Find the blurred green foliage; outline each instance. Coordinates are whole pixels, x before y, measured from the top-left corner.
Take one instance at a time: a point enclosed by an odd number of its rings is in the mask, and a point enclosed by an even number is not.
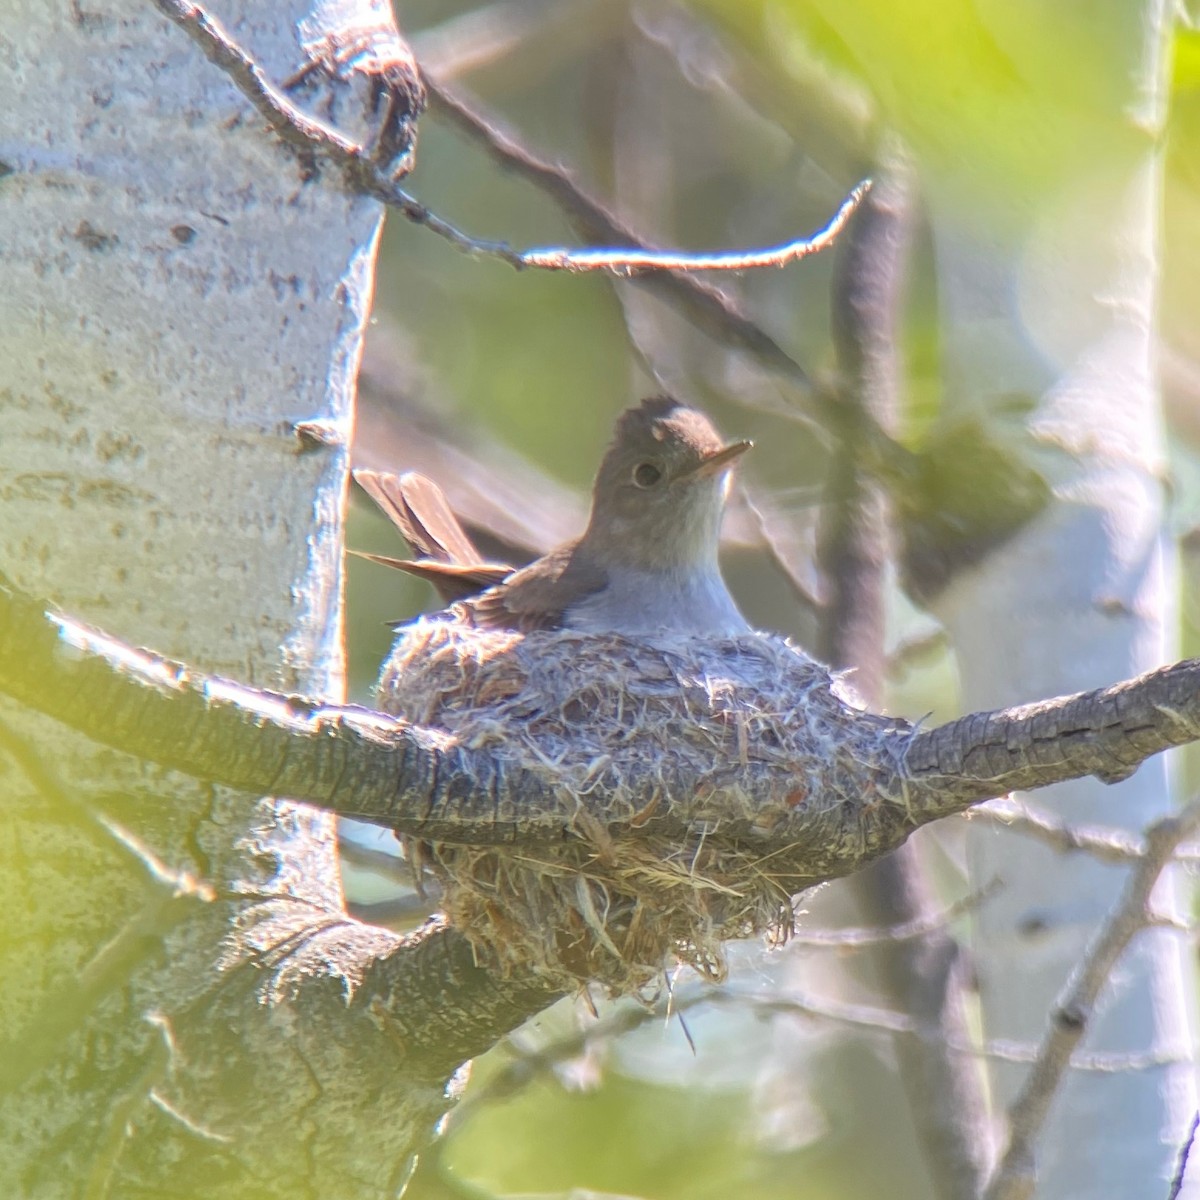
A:
[[[1004,223],[1065,180],[1155,140],[1154,105],[1171,101],[1164,168],[1162,338],[1179,371],[1164,374],[1175,488],[1171,527],[1180,534],[1200,523],[1200,324],[1195,318],[1200,262],[1200,35],[1182,26],[1175,32],[1169,92],[1127,100],[1122,64],[1144,18],[1143,5],[1123,0],[1058,5],[1035,0],[698,0],[688,5],[577,0],[484,5],[411,0],[397,14],[419,48],[438,46],[440,77],[473,92],[538,154],[559,161],[653,242],[698,249],[769,244],[818,227],[872,162],[882,136],[897,130],[964,224]],[[420,369],[424,402],[504,442],[574,488],[585,489],[618,410],[662,384],[711,410],[724,429],[759,442],[745,475],[804,539],[811,531],[829,439],[803,416],[805,399],[794,389],[712,344],[655,301],[599,278],[518,274],[494,262],[468,259],[424,231],[393,218],[388,227],[378,277],[379,336],[401,327]],[[886,1054],[849,1039],[830,1048],[809,1098],[832,1132],[810,1145],[780,1151],[763,1135],[773,1104],[751,1086],[710,1087],[697,1075],[650,1083],[618,1063],[590,1091],[570,1093],[551,1075],[469,1117],[452,1135],[445,1161],[454,1175],[497,1191],[559,1195],[579,1186],[658,1198],[926,1196]],[[413,190],[437,211],[476,235],[522,246],[579,242],[559,208],[441,124],[434,112],[424,122]],[[719,281],[816,377],[828,377],[833,365],[827,315],[832,254],[787,269]],[[901,437],[917,450],[929,445],[941,406],[939,300],[933,252],[918,228],[902,322],[905,369]],[[361,696],[387,639],[378,622],[422,601],[421,593],[378,570],[356,566],[350,595],[356,686]],[[755,621],[803,637],[809,629],[777,574],[739,554],[730,581]],[[936,650],[893,685],[893,704],[914,716],[955,710],[955,674],[947,654]],[[892,645],[928,627],[897,593],[889,637]],[[372,549],[397,552],[390,534],[360,516],[350,533]],[[1189,587],[1184,608],[1186,649],[1199,647],[1200,614]],[[509,1053],[502,1048],[478,1065],[477,1088]]]

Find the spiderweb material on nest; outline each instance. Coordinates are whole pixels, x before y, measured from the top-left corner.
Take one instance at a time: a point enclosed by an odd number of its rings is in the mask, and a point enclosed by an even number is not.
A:
[[[424,842],[407,847],[413,860],[440,880],[449,919],[471,939],[481,960],[496,968],[531,967],[566,989],[596,980],[618,995],[654,989],[672,957],[715,981],[725,976],[724,941],[759,933],[781,943],[794,928],[793,894],[820,880],[821,853],[798,845],[795,854],[780,853],[773,833],[800,808],[859,808],[883,773],[894,779],[898,722],[862,713],[843,682],[779,637],[755,634],[733,638],[639,639],[562,631],[521,634],[483,630],[442,618],[419,621],[402,629],[379,682],[379,703],[386,711],[451,733],[472,748],[493,747],[549,781],[576,816],[547,825],[546,837],[503,846]],[[669,802],[684,789],[691,800],[683,827]]]

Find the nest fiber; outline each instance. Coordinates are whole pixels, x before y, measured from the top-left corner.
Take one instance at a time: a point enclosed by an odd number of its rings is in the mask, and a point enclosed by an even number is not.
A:
[[[779,829],[802,809],[859,805],[880,771],[894,777],[895,723],[860,712],[838,678],[781,639],[769,635],[651,640],[561,631],[522,634],[484,630],[442,618],[419,621],[401,630],[379,684],[379,703],[387,712],[448,732],[471,748],[492,748],[547,782],[557,813],[575,813],[542,836],[499,847],[440,842],[409,845],[410,856],[442,883],[448,916],[471,940],[481,961],[500,969],[532,969],[567,989],[598,980],[615,994],[655,989],[672,958],[717,981],[725,975],[724,940],[760,933],[780,942],[793,930],[793,894],[820,878],[820,852],[779,853]],[[687,796],[687,820],[681,827],[677,802]]]

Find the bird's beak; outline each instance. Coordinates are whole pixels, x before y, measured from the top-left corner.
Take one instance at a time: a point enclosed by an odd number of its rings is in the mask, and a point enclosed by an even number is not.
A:
[[[699,464],[690,468],[677,478],[697,479],[711,477],[721,472],[732,462],[752,447],[753,443],[747,439],[730,444],[702,459]]]

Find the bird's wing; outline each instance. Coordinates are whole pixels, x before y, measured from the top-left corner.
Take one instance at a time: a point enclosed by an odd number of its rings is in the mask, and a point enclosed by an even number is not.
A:
[[[480,627],[523,631],[560,628],[566,608],[605,587],[606,574],[577,552],[578,542],[566,545],[516,573],[508,565],[483,562],[451,510],[439,486],[413,471],[399,476],[364,469],[355,471],[353,476],[422,557],[416,560],[401,560],[373,554],[355,553],[377,563],[400,569],[431,582],[445,602],[462,602],[468,616]]]
[[[361,551],[349,550],[351,554],[382,565],[398,569],[431,583],[443,601],[451,603],[475,596],[501,582],[513,573],[513,568],[507,564],[477,563],[458,564],[440,562],[429,559],[405,560]]]
[[[484,628],[509,629],[523,632],[562,628],[564,612],[574,604],[603,589],[607,581],[605,573],[577,552],[577,542],[561,547],[510,576],[507,580],[467,602],[465,606],[475,623]]]
[[[384,472],[360,469],[353,472],[355,480],[389,518],[419,555],[435,562],[464,565],[481,563],[481,556],[455,516],[439,486],[428,478],[415,472],[407,472],[399,476]]]

